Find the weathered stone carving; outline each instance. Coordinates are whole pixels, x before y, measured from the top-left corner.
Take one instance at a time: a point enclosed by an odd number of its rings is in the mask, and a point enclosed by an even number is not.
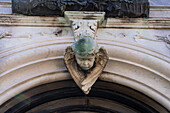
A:
[[[166,46],[169,50],[170,48],[170,34],[166,35],[168,36],[155,36],[159,39],[157,40],[160,40],[166,43]]]
[[[1,33],[0,31],[0,39],[7,37],[11,37],[12,35],[12,33],[8,32],[3,32]]]
[[[170,34],[166,36],[155,36],[159,39],[157,40],[161,40],[168,44],[170,44]]]
[[[74,33],[75,40],[77,41],[78,40],[80,36],[90,37],[94,39],[95,39],[95,37],[97,29],[97,20],[87,20],[89,21],[85,20],[74,20],[72,24],[72,29]]]
[[[104,48],[100,48],[98,51],[94,49],[94,46],[90,48],[80,48],[68,46],[65,53],[64,59],[66,66],[72,77],[76,83],[82,90],[85,94],[88,94],[91,89],[92,86],[98,78],[102,72],[107,63],[108,59],[108,55],[105,49]],[[84,40],[84,46],[86,45],[86,41],[90,40],[90,38],[83,38],[75,42],[75,47],[77,42],[78,43],[80,43],[77,46],[81,46],[81,44]],[[71,48],[77,49],[79,50],[74,50]],[[89,50],[92,49],[91,51]],[[83,50],[84,49],[86,50]],[[91,53],[88,53],[89,52]]]
[[[134,40],[137,42],[138,39],[141,39],[151,41],[160,42],[160,40],[152,39],[139,34],[138,34],[134,36]]]
[[[97,29],[97,24],[102,22],[103,21],[104,15],[105,13],[100,12],[96,13],[88,12],[81,12],[82,13],[82,18],[86,18],[87,19],[82,19],[76,16],[81,13],[79,12],[73,12],[75,13],[69,12],[65,12],[65,16],[70,24],[72,25],[72,29],[74,34],[74,41],[75,41],[73,45],[66,48],[66,51],[64,57],[65,64],[72,77],[76,83],[82,90],[85,94],[88,94],[91,89],[92,86],[101,74],[108,61],[108,55],[106,51],[103,47],[101,48],[100,49],[95,39],[95,37]],[[90,17],[88,16],[91,15]]]
[[[0,32],[0,39],[5,38],[31,38],[32,36],[32,35],[28,33],[27,35],[14,36],[12,32]]]
[[[148,0],[12,0],[12,8],[14,13],[20,13],[28,15],[54,15],[63,16],[63,12],[66,11],[102,11],[106,12],[106,16],[109,17],[148,17],[149,15],[149,4]]]
[[[134,40],[137,42],[138,39],[149,40],[147,41],[161,42],[165,42],[166,47],[169,49],[170,49],[170,34],[169,34],[165,36],[161,36],[155,35],[156,39],[149,38],[141,35],[139,34],[134,36]]]

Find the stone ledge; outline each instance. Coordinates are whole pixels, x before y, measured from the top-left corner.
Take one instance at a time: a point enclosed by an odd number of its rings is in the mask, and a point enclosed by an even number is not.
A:
[[[0,15],[0,26],[20,26],[45,27],[67,27],[71,25],[69,24],[68,24],[66,19],[63,17],[46,17],[34,16],[30,16],[12,15]],[[103,23],[103,24],[98,27],[103,28],[129,28],[146,29],[170,29],[170,18],[166,18],[162,19],[158,18],[147,18],[149,19],[143,18],[145,19],[141,18],[107,18]]]

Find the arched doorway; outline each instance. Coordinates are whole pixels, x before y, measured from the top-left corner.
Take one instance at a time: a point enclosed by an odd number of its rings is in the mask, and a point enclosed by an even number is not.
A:
[[[73,80],[64,80],[66,81],[61,81],[49,83],[37,86],[21,93],[4,103],[0,108],[2,112],[7,113],[15,113],[13,112],[20,113],[49,113],[47,112],[54,113],[85,113],[140,113],[158,113],[157,109],[153,108],[153,106],[158,108],[163,111],[161,112],[166,112],[166,109],[158,103],[153,100],[147,96],[135,90],[122,85],[109,82],[106,82],[98,80],[93,87],[92,90],[89,95],[84,95],[84,94],[76,85]],[[146,102],[150,102],[150,106],[148,103]]]
[[[107,65],[101,76],[100,75],[99,80],[92,88],[92,92],[86,97],[77,87],[73,81],[66,81],[71,79],[70,75],[66,69],[63,60],[63,54],[66,47],[72,43],[72,38],[70,39],[67,37],[62,38],[61,36],[62,40],[57,40],[51,39],[48,41],[44,41],[37,43],[29,44],[29,43],[22,47],[18,46],[10,50],[4,50],[3,56],[1,59],[2,63],[0,65],[3,67],[1,71],[0,86],[0,97],[1,111],[5,112],[9,110],[21,110],[16,112],[23,112],[22,109],[27,110],[36,109],[40,105],[46,105],[51,104],[47,102],[58,100],[57,98],[51,98],[56,96],[50,96],[52,92],[48,93],[52,88],[57,91],[59,87],[63,87],[62,93],[60,93],[61,99],[70,98],[74,97],[77,98],[69,101],[69,102],[81,100],[87,102],[87,100],[94,100],[90,98],[95,96],[95,103],[110,103],[109,105],[117,105],[118,101],[118,105],[126,109],[140,111],[142,112],[145,107],[147,112],[159,112],[168,113],[169,107],[169,99],[168,95],[169,79],[167,75],[169,75],[169,65],[166,60],[160,59],[163,57],[154,57],[155,53],[151,51],[147,50],[143,50],[142,48],[131,45],[124,43],[117,42],[110,40],[105,40],[100,37],[98,41],[100,45],[105,47],[109,54],[109,60]],[[114,112],[118,111],[123,112],[113,107],[109,107],[109,108],[104,105],[100,105],[100,109],[95,107],[96,104],[93,107],[88,108],[87,111],[98,112],[93,109],[99,109],[102,113],[102,110],[109,111],[110,110]],[[83,109],[86,104],[82,106],[81,104],[76,106],[77,111],[83,111]],[[49,98],[38,98],[47,93]],[[25,99],[27,99],[33,104],[25,104]],[[124,86],[125,87],[130,90],[134,90],[133,93],[128,91],[124,90]],[[35,100],[37,101],[32,101],[31,96],[32,97],[36,97]],[[67,112],[74,112],[68,110],[73,108],[69,107]],[[119,84],[117,89],[114,84]],[[50,86],[50,84],[55,84],[54,86]],[[64,103],[62,100],[58,103]],[[42,89],[44,93],[40,93]],[[30,93],[33,91],[38,93]],[[110,98],[114,95],[115,98]],[[48,88],[41,88],[46,86]],[[109,85],[103,85],[105,84],[111,84]],[[35,89],[39,87],[39,90]],[[134,107],[138,105],[138,108]],[[81,106],[78,108],[77,110],[77,106]],[[47,99],[44,103],[43,101]],[[127,107],[123,107],[124,105]],[[152,109],[148,111],[148,109]]]

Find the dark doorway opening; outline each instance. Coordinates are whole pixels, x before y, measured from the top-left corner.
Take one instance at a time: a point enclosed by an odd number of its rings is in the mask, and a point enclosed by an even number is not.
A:
[[[62,113],[158,113],[158,111],[148,104],[147,105],[147,100],[150,102],[154,102],[154,106],[158,106],[164,109],[163,107],[153,100],[141,93],[125,86],[124,86],[117,84],[101,81],[97,81],[93,87],[89,95],[85,95],[76,85],[73,80],[68,80],[66,81],[60,81],[41,85],[30,89],[14,97],[3,104],[0,108],[2,112],[7,113]],[[145,102],[143,100],[144,98]]]

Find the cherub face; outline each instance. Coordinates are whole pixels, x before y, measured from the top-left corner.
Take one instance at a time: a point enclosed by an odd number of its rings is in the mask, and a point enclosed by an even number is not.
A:
[[[89,70],[91,67],[92,69],[92,67],[94,64],[95,59],[95,55],[89,55],[83,56],[76,54],[75,53],[76,60],[79,66],[84,70]]]

